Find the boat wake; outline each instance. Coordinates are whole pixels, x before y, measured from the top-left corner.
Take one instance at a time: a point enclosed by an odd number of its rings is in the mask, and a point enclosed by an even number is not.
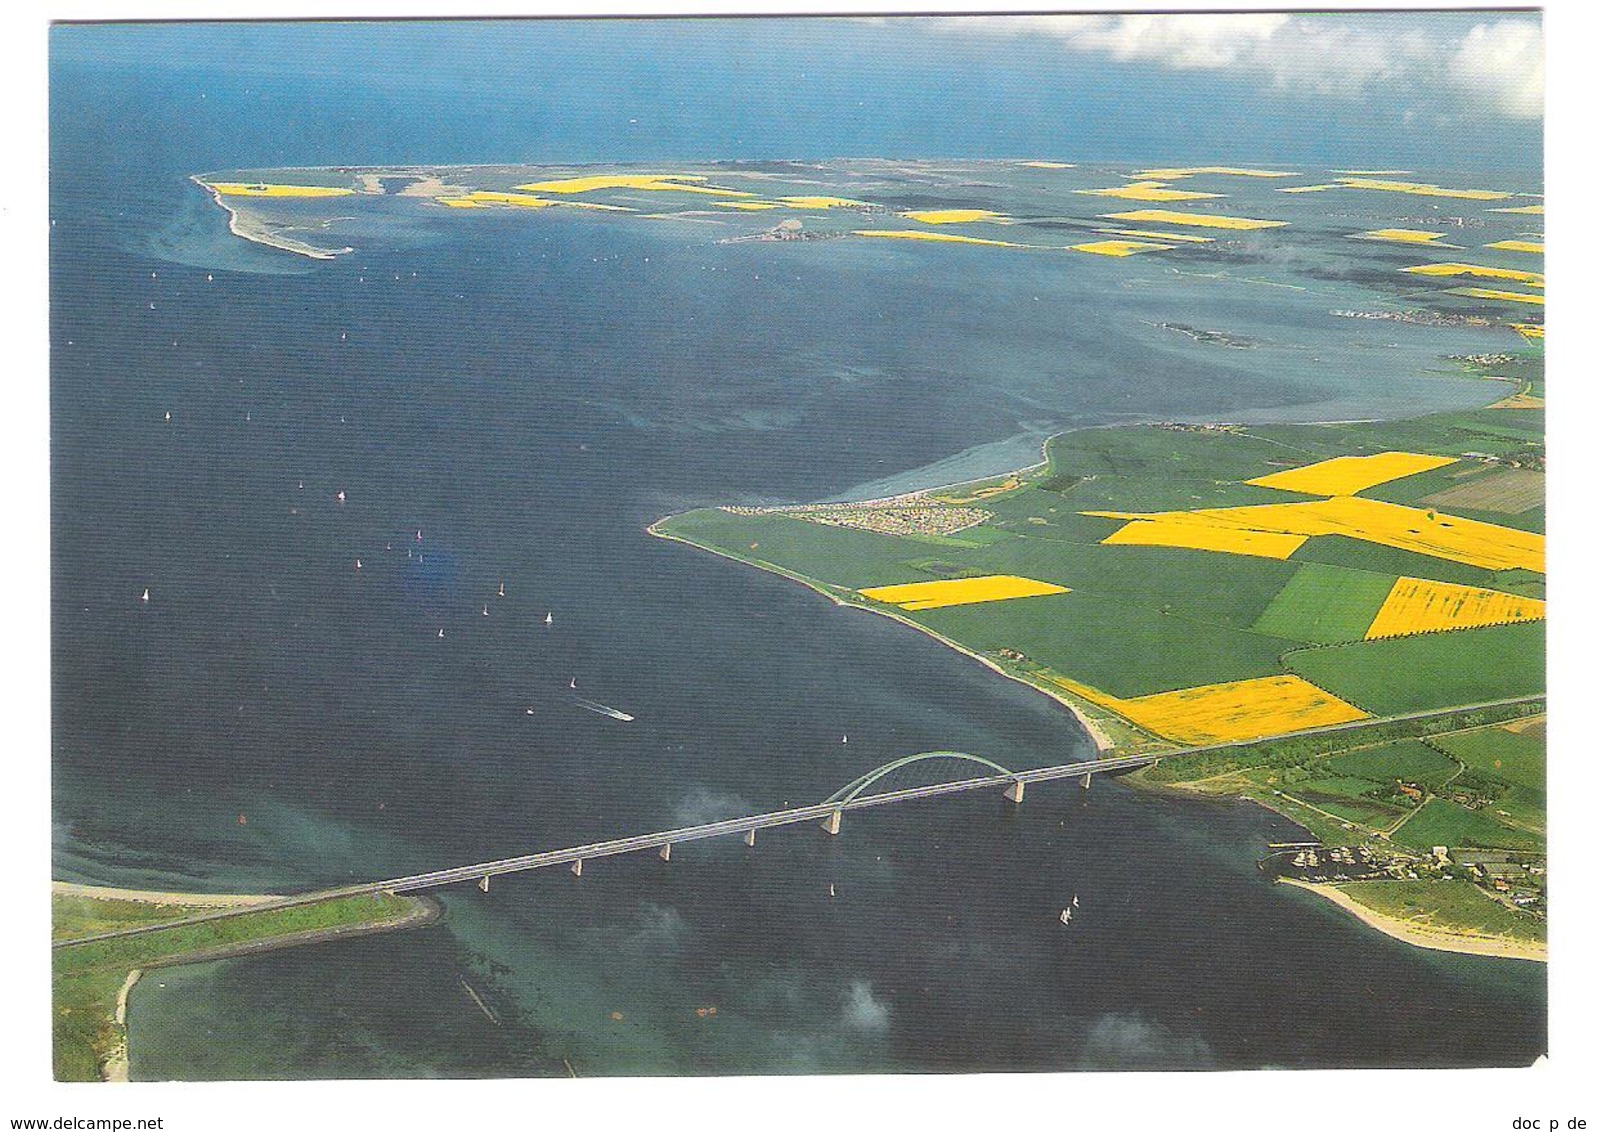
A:
[[[575,703],[584,709],[624,722],[634,722],[634,716],[609,706],[580,697],[575,697]]]

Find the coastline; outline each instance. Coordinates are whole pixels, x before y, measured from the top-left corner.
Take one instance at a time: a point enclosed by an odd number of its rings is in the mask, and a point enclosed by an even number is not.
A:
[[[282,898],[272,894],[207,894],[125,889],[114,887],[89,885],[56,880],[51,881],[52,894],[110,900],[120,900],[147,904],[205,908],[228,907],[244,907],[271,902]]]
[[[121,1083],[130,1080],[130,1041],[127,1023],[131,993],[145,974],[151,970],[228,959],[294,947],[403,930],[436,921],[444,914],[441,902],[428,895],[404,895],[404,912],[377,919],[242,940],[237,942],[155,956],[128,970],[102,1023],[111,1040],[96,1057],[100,1080]],[[158,892],[85,885],[52,880],[52,896],[125,901],[165,907],[185,907],[198,910],[220,907],[260,907],[269,912],[282,897],[265,894],[213,894]],[[178,930],[191,921],[179,919],[167,926]]]
[[[211,194],[214,203],[229,213],[228,229],[233,235],[251,242],[318,260],[326,261],[353,251],[352,246],[334,250],[322,248],[271,232],[253,218],[241,213],[239,209],[226,201],[221,193],[206,183],[196,174],[189,179]]]
[[[1282,877],[1276,881],[1316,894],[1368,926],[1388,936],[1410,945],[1426,949],[1460,954],[1546,963],[1549,955],[1546,945],[1494,936],[1479,936],[1428,928],[1382,914],[1357,901],[1335,885],[1302,881],[1294,878]]]
[[[668,515],[652,522],[644,529],[653,537],[682,544],[730,561],[784,577],[805,587],[841,607],[858,609],[900,623],[928,636],[954,651],[978,662],[1001,676],[1039,692],[1065,707],[1080,725],[1100,755],[1113,751],[1117,744],[1098,720],[1062,691],[1028,679],[1007,670],[989,658],[908,618],[889,610],[871,607],[842,597],[818,581],[771,564],[752,562],[659,528],[673,517]]]

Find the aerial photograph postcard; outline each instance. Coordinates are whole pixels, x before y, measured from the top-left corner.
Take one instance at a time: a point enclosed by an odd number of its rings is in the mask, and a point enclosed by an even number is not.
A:
[[[52,1075],[57,1082],[768,1076],[1528,1067],[1548,1053],[1550,863],[1546,843],[1543,35],[1537,10],[60,22],[48,28],[49,703]]]

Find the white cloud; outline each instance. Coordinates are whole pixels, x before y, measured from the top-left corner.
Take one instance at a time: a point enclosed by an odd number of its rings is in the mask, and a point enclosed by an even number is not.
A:
[[[1449,62],[1449,71],[1455,82],[1485,94],[1503,113],[1516,118],[1540,118],[1543,112],[1544,86],[1544,63],[1541,31],[1537,24],[1526,20],[1504,20],[1491,25],[1480,24],[1471,29]]]
[[[1340,98],[1432,92],[1487,112],[1530,119],[1541,114],[1543,79],[1540,24],[1535,19],[1507,19],[1460,33],[1457,23],[1426,23],[1422,17],[1402,20],[1341,14],[1234,13],[953,17],[936,21],[941,28],[1013,36],[1051,36],[1068,50],[1183,71],[1228,71],[1260,80],[1271,89]]]

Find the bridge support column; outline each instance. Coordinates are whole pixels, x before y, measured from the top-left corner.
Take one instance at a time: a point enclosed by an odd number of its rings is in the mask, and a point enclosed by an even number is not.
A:
[[[745,834],[743,841],[747,846],[751,847],[755,846],[756,828],[750,828]]]
[[[479,881],[478,886],[481,891],[485,893],[489,892],[490,882],[490,875],[484,875]]]
[[[1016,780],[1004,793],[1004,797],[1017,805],[1023,802],[1025,784],[1023,780]]]
[[[1092,776],[1092,772],[1088,771],[1082,778],[1081,785],[1083,790],[1087,790],[1090,789]]]
[[[571,867],[572,874],[577,877],[582,877],[583,861],[578,858]]]
[[[838,834],[840,829],[840,825],[842,810],[835,810],[823,821],[823,829],[829,834],[834,836]]]
[[[669,862],[671,858],[671,843],[666,843],[659,849],[659,856],[662,861]]]

